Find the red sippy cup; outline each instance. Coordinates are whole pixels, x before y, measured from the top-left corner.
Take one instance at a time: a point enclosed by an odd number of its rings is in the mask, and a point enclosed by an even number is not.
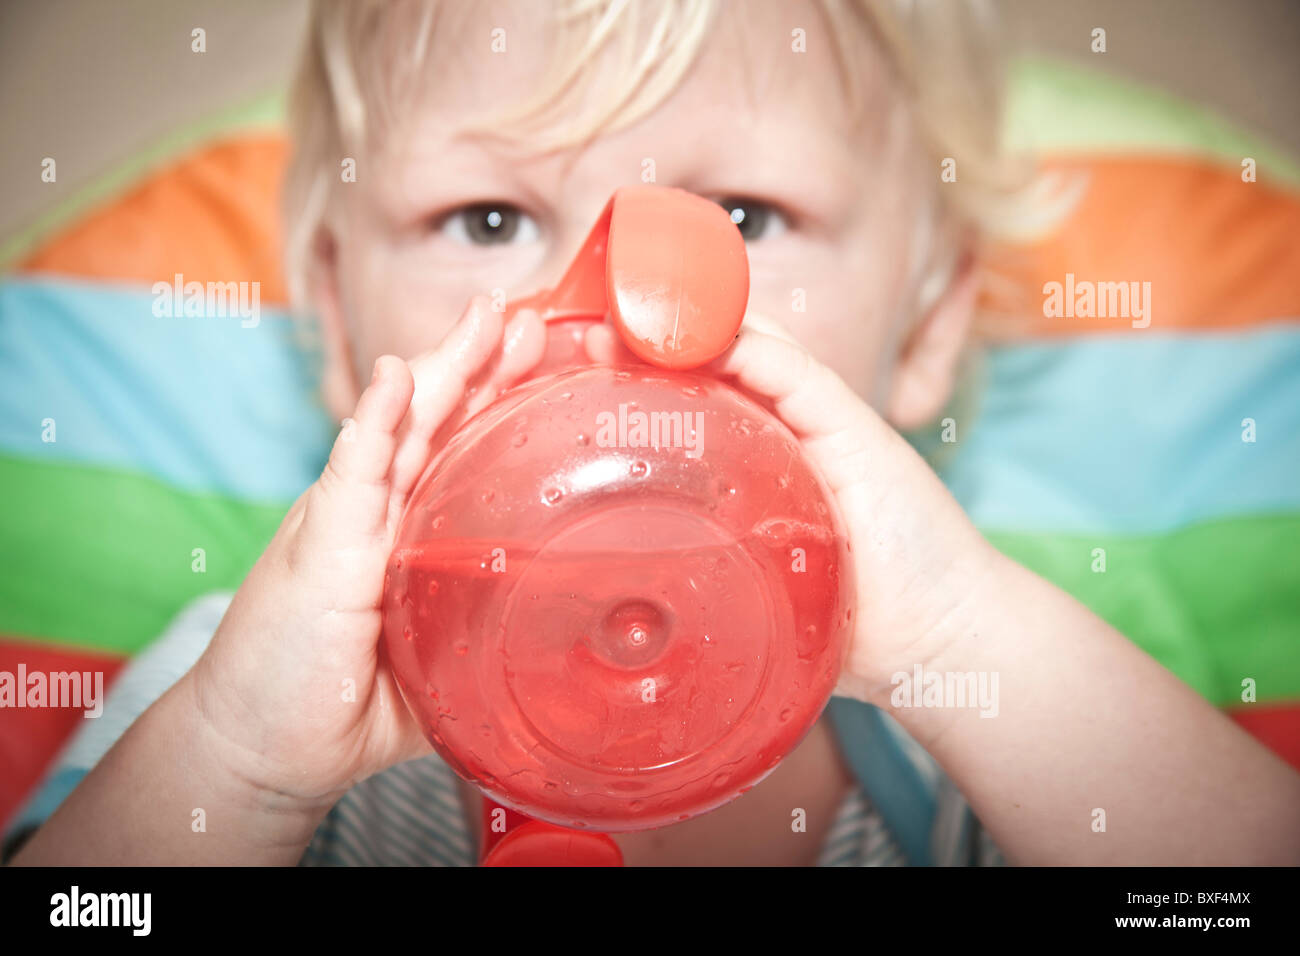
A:
[[[438,754],[486,795],[485,824],[509,818],[508,832],[485,826],[486,863],[618,863],[618,849],[603,833],[661,827],[718,808],[764,778],[810,729],[827,703],[842,666],[851,619],[852,573],[844,526],[828,489],[789,430],[759,403],[716,378],[687,371],[722,354],[738,333],[748,297],[748,266],[742,237],[721,206],[680,190],[641,185],[615,193],[559,286],[511,305],[537,309],[549,324],[546,356],[532,375],[464,424],[433,459],[408,503],[388,567],[383,605],[384,647],[405,700]],[[614,366],[593,366],[581,344],[588,327],[609,319],[638,361]]]

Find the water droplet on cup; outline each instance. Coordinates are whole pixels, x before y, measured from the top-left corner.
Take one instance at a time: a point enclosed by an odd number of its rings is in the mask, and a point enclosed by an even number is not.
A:
[[[494,499],[496,493],[492,490],[487,490],[482,493],[481,500],[484,504],[490,504]]]
[[[463,657],[467,655],[469,650],[469,645],[465,642],[461,641],[456,643],[454,646],[454,650],[457,656]]]
[[[590,440],[588,436],[581,433],[577,435],[576,440],[577,444],[582,447],[589,445]]]
[[[435,579],[430,579],[426,589],[428,596],[433,597],[438,593],[439,587],[439,582]]]
[[[527,435],[521,432],[513,436],[511,443],[514,447],[519,448],[524,446],[528,440]]]
[[[649,473],[650,469],[648,463],[638,460],[630,465],[630,472],[633,477],[640,478],[646,477]]]
[[[437,531],[446,525],[446,516],[440,514],[433,519],[432,526],[433,530]]]
[[[409,641],[413,641],[413,629],[408,625],[403,628],[403,636],[405,640]]]
[[[544,502],[548,505],[555,505],[562,499],[564,492],[560,488],[552,486],[545,489],[542,494]]]

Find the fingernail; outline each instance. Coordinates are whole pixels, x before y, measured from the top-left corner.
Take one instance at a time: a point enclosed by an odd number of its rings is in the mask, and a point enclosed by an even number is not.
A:
[[[380,375],[380,367],[381,363],[379,359],[376,359],[372,371],[371,385],[372,385],[379,381]]]

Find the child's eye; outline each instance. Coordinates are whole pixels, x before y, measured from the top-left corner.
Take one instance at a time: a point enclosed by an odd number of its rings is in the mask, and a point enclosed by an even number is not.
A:
[[[485,202],[466,206],[452,212],[441,221],[439,228],[445,236],[463,244],[484,246],[531,242],[538,238],[539,230],[536,222],[525,213],[513,205],[502,202]]]
[[[770,204],[758,200],[743,198],[724,198],[716,201],[729,212],[732,222],[736,224],[746,242],[772,238],[784,232],[787,227],[787,223],[783,214]]]

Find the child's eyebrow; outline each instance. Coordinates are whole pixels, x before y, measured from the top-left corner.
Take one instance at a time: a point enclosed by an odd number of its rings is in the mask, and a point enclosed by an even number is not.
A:
[[[865,178],[886,175],[887,156],[870,147],[871,136],[850,137],[818,116],[795,112],[788,108],[741,116],[724,111],[698,122],[708,136],[681,135],[678,143],[655,138],[648,154],[673,181],[657,180],[708,196],[745,195],[781,202],[797,213],[828,221],[844,208],[846,191],[860,192]],[[450,128],[446,119],[429,115],[404,138],[406,149],[382,158],[375,189],[382,205],[401,216],[415,215],[416,211],[471,200],[510,200],[544,209],[563,193],[563,164],[528,155],[516,145],[472,132],[466,134]],[[596,137],[591,146],[552,154],[574,161],[588,148],[598,148],[606,137]],[[628,182],[635,181],[641,169],[629,169]]]

